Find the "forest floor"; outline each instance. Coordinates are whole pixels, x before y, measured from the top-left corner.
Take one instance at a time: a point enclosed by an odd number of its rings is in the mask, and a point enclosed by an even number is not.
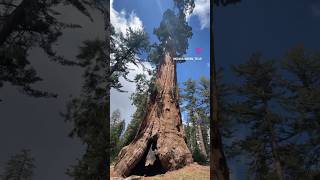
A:
[[[113,166],[110,166],[110,170],[111,180],[209,180],[210,178],[210,167],[197,164],[198,163],[194,163],[192,164],[187,166],[178,170],[177,170],[154,176],[147,176],[149,177],[141,176],[131,176],[125,179],[115,177],[113,169]]]

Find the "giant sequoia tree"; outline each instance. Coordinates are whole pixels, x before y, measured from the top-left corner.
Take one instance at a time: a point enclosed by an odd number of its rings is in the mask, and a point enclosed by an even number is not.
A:
[[[158,61],[157,73],[155,83],[156,88],[152,94],[148,106],[148,113],[141,123],[140,128],[136,136],[132,142],[121,150],[118,156],[118,161],[115,166],[115,172],[121,176],[128,176],[132,174],[158,173],[177,169],[193,162],[192,156],[185,142],[178,99],[176,75],[176,63],[173,59],[173,57],[185,54],[188,47],[188,40],[192,35],[192,30],[186,21],[186,13],[191,13],[194,6],[194,1],[186,1],[174,0],[178,11],[169,10],[165,11],[159,27],[154,30],[160,42],[157,46],[153,57],[160,58],[154,60]],[[147,158],[154,157],[151,159]]]

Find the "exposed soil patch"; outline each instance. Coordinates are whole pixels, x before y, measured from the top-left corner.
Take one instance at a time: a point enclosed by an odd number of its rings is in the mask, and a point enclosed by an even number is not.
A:
[[[151,180],[209,180],[210,178],[210,167],[208,166],[203,166],[196,163],[193,163],[183,168],[174,171],[166,172],[165,174],[161,174],[153,176],[139,176],[141,177],[135,176],[131,176],[125,179],[128,179],[126,180],[132,179]],[[111,179],[116,180],[125,180],[122,178],[116,178],[113,170],[113,166],[110,167]]]

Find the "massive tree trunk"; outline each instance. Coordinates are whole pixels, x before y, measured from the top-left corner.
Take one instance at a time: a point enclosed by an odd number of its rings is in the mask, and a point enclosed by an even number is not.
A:
[[[211,116],[212,123],[211,124],[211,164],[213,168],[213,174],[210,175],[215,178],[212,179],[219,180],[229,180],[229,170],[227,164],[226,158],[224,154],[223,148],[222,139],[219,127],[218,114],[218,106],[216,102],[217,100],[216,94],[212,94],[212,110],[213,112]]]
[[[211,122],[210,125],[210,145],[211,149],[210,160],[210,164],[212,169],[210,173],[211,178],[215,180],[229,180],[229,171],[226,158],[224,154],[222,140],[221,131],[220,133],[219,116],[218,102],[217,91],[217,81],[215,65],[214,42],[214,31],[213,27],[214,23],[213,7],[213,3],[210,4],[212,10],[210,14],[211,23],[210,28],[211,35],[210,36],[211,45],[210,48],[211,53],[210,56],[210,72],[211,76],[210,85],[210,98],[211,102],[210,111],[211,116],[210,117]]]
[[[171,57],[170,53],[166,53],[163,61],[158,69],[156,82],[157,90],[151,99],[148,106],[148,113],[142,122],[139,130],[134,140],[127,146],[121,150],[118,156],[118,161],[115,166],[115,172],[120,176],[126,177],[133,174],[138,175],[152,175],[178,169],[193,162],[192,155],[187,146],[185,141],[185,137],[183,129],[176,87],[176,64]],[[154,152],[154,156],[150,154]]]

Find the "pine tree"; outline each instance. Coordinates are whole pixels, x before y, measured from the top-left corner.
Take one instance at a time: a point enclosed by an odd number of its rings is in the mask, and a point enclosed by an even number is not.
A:
[[[245,136],[237,142],[235,144],[236,147],[245,154],[249,162],[249,168],[253,176],[257,179],[284,179],[284,174],[283,159],[280,154],[281,145],[280,144],[280,140],[282,136],[281,129],[286,128],[283,122],[283,118],[276,113],[273,108],[273,101],[279,97],[275,80],[277,76],[276,70],[273,60],[263,61],[260,54],[254,54],[245,64],[241,64],[233,68],[237,76],[241,78],[243,83],[239,85],[237,89],[238,97],[238,102],[234,104],[233,109],[235,113],[235,118],[246,127]]]
[[[112,113],[110,121],[110,151],[111,161],[114,161],[115,158],[119,152],[121,147],[121,136],[124,130],[125,126],[125,120],[123,119],[121,119],[121,114],[119,108]]]
[[[197,120],[195,115],[196,111],[197,102],[196,91],[196,82],[190,78],[185,82],[183,83],[185,87],[182,92],[185,92],[180,94],[180,98],[184,102],[180,104],[186,104],[183,108],[188,114],[186,129],[186,134],[187,144],[190,150],[193,152],[197,149],[199,152],[198,148],[196,136],[196,122]]]
[[[298,46],[288,51],[288,52],[283,59],[282,63],[282,67],[287,74],[286,79],[282,79],[281,83],[285,88],[287,90],[286,97],[282,99],[281,104],[287,111],[290,127],[285,130],[287,140],[293,142],[296,148],[291,148],[289,152],[292,152],[295,158],[291,158],[290,167],[294,169],[290,172],[297,177],[302,176],[301,179],[306,179],[310,176],[308,172],[319,171],[320,159],[320,132],[319,134],[320,125],[319,121],[320,117],[320,100],[319,96],[320,90],[320,56],[318,52],[307,51],[303,46]]]
[[[206,163],[207,158],[208,138],[207,134],[208,122],[208,116],[209,118],[208,112],[209,104],[206,104],[204,101],[208,100],[207,97],[200,97],[201,93],[207,93],[203,91],[208,91],[208,89],[198,89],[198,84],[196,81],[189,78],[186,82],[183,83],[185,87],[180,94],[181,101],[180,104],[183,105],[182,108],[188,114],[187,121],[187,125],[185,126],[186,138],[187,144],[193,155],[194,160],[199,163]],[[202,81],[204,84],[207,79],[201,78]],[[200,94],[199,90],[203,90]],[[202,85],[200,88],[204,88]]]
[[[35,169],[34,161],[35,161],[31,154],[31,151],[26,149],[23,149],[23,150],[10,158],[8,162],[7,162],[4,170],[4,174],[1,176],[2,180],[31,180],[34,174],[34,167]]]
[[[110,131],[109,121],[110,89],[114,88],[121,91],[122,86],[119,81],[120,76],[126,78],[128,71],[127,67],[129,62],[136,64],[136,56],[143,52],[148,43],[146,33],[140,30],[136,31],[128,29],[126,36],[115,32],[111,29],[110,50],[106,41],[98,39],[85,41],[83,46],[80,48],[80,52],[77,57],[84,70],[83,78],[84,82],[80,96],[72,99],[67,105],[67,110],[63,115],[66,121],[74,125],[69,137],[78,137],[87,146],[86,151],[81,159],[79,159],[77,164],[68,169],[67,174],[77,179],[93,179],[102,180],[107,179],[109,169],[108,165],[110,161],[108,151],[110,151],[109,147]],[[110,68],[106,61],[108,51],[111,55]]]
[[[198,114],[200,117],[200,125],[203,136],[204,143],[207,156],[209,156],[210,152],[210,140],[209,136],[210,126],[210,80],[203,76],[201,76],[199,82],[198,81],[197,93],[199,97],[198,110]]]

